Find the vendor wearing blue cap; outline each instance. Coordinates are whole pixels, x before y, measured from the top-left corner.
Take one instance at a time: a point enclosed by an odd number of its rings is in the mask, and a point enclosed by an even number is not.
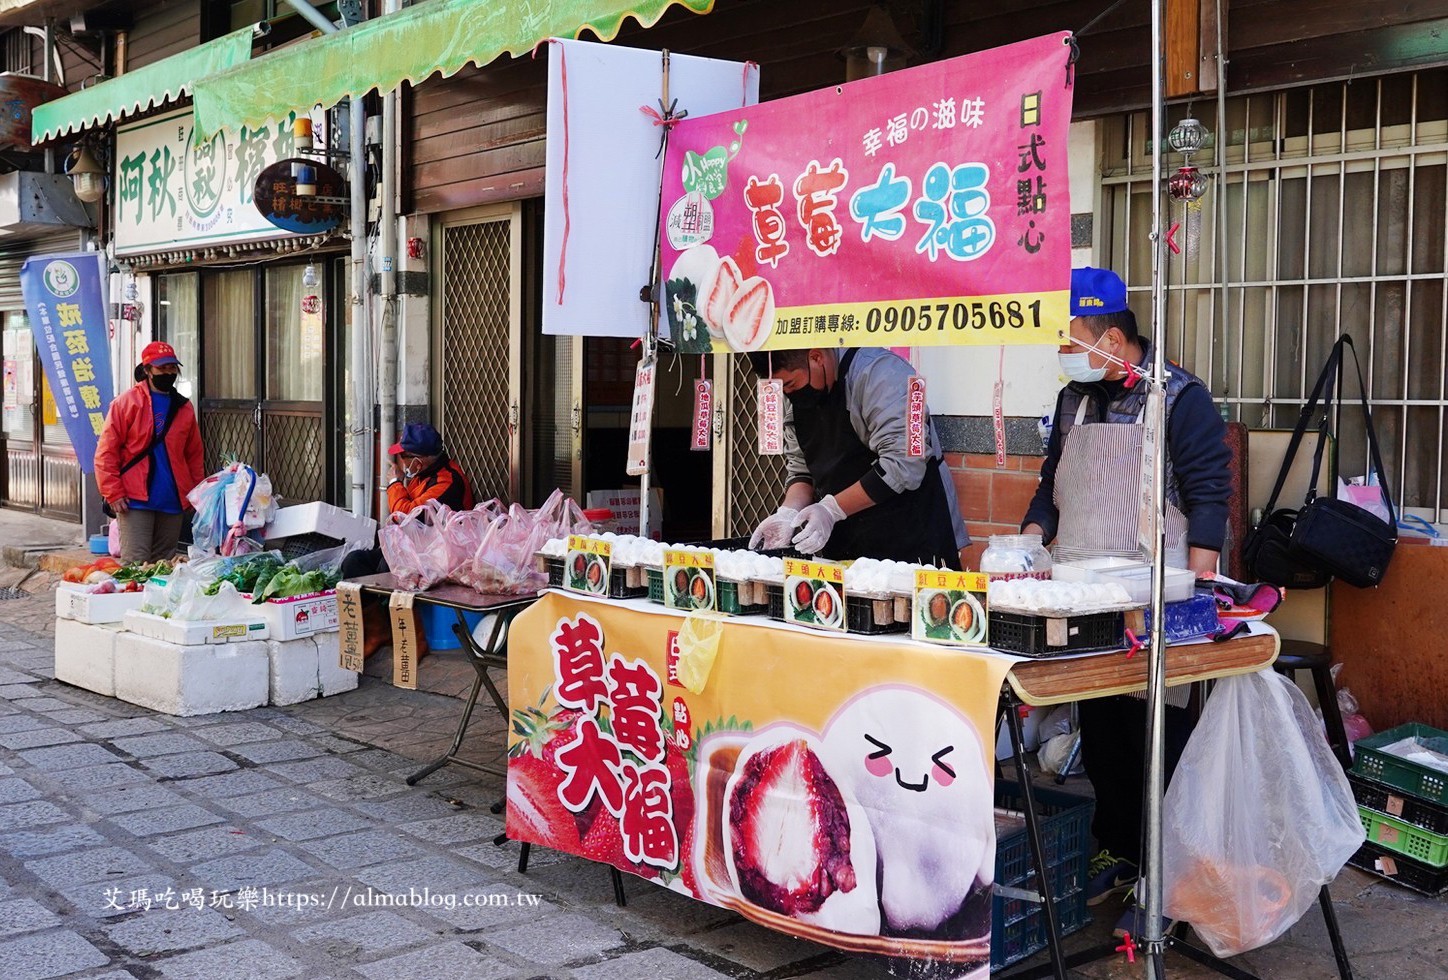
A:
[[[1023,520],[1022,531],[1041,534],[1059,561],[1111,556],[1145,559],[1137,541],[1143,424],[1149,386],[1142,378],[1153,356],[1150,339],[1139,336],[1122,279],[1112,271],[1087,267],[1072,270],[1070,337],[1059,349],[1060,368],[1070,381],[1059,393],[1039,486]],[[1204,574],[1215,572],[1225,536],[1230,486],[1230,452],[1225,443],[1225,426],[1203,381],[1179,367],[1166,365],[1166,564]],[[1132,696],[1085,700],[1079,705],[1082,757],[1098,799],[1091,829],[1101,849],[1091,864],[1086,900],[1091,906],[1134,885],[1140,853],[1145,701]],[[1192,727],[1185,704],[1191,688],[1182,685],[1167,691],[1166,752],[1169,779]],[[1135,903],[1130,901],[1115,930],[1140,935],[1143,926]]]
[[[386,487],[390,514],[406,514],[432,499],[454,510],[471,509],[474,505],[473,494],[469,482],[457,464],[446,453],[441,436],[434,427],[425,423],[407,423],[400,439],[389,450],[392,460],[392,477]]]

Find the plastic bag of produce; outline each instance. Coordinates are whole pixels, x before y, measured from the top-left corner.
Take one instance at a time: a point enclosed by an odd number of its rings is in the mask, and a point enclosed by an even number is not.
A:
[[[1347,778],[1324,738],[1307,699],[1290,680],[1270,670],[1219,680],[1186,747],[1164,799],[1163,828],[1165,915],[1188,922],[1216,956],[1231,956],[1270,943],[1295,923],[1364,840],[1365,834]]]
[[[425,590],[443,582],[452,570],[447,546],[441,533],[453,511],[436,501],[430,501],[406,514],[394,514],[378,533],[379,543],[396,583],[400,588],[411,591]]]
[[[181,621],[213,620],[247,615],[247,600],[240,595],[233,581],[214,578],[209,574],[199,572],[188,563],[177,566],[165,586],[149,581],[143,590],[143,600],[141,611]]]

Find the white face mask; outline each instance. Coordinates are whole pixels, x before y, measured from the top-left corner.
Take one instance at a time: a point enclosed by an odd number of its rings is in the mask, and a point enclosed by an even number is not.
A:
[[[1104,379],[1106,370],[1105,365],[1093,368],[1090,364],[1089,353],[1084,352],[1078,353],[1058,353],[1061,370],[1066,377],[1072,381],[1087,383],[1098,382]]]

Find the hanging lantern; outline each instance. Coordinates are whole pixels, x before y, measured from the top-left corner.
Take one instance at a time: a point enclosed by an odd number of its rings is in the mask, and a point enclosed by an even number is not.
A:
[[[1171,197],[1176,200],[1190,202],[1200,200],[1204,195],[1208,186],[1208,178],[1195,167],[1186,165],[1178,169],[1168,180],[1168,186]]]
[[[1188,157],[1202,149],[1205,143],[1207,132],[1205,128],[1198,120],[1189,115],[1173,127],[1167,136],[1167,142],[1171,149]]]

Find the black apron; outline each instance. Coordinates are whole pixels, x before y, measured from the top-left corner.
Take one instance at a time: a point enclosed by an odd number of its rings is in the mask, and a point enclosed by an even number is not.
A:
[[[954,569],[961,568],[952,517],[942,481],[939,456],[930,460],[920,486],[857,513],[837,523],[820,556],[832,560],[868,558],[940,565]],[[851,349],[842,356],[836,381],[816,407],[795,410],[793,420],[796,436],[819,498],[845,490],[876,465],[876,454],[859,439],[852,424],[846,402],[846,376],[857,351]]]

